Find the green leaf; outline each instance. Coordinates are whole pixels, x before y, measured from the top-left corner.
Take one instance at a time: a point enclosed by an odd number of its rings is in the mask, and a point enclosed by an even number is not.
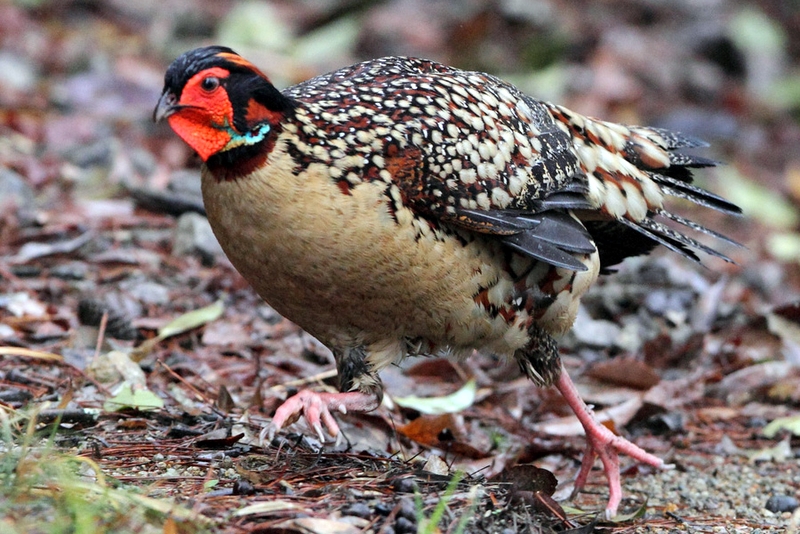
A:
[[[721,186],[724,190],[724,196],[741,208],[747,217],[756,219],[773,228],[780,229],[791,229],[796,227],[800,221],[800,215],[795,207],[780,193],[773,189],[746,178],[732,166],[718,168],[717,173],[719,177]]]
[[[781,261],[787,262],[796,261],[800,261],[800,234],[792,232],[782,232],[769,235],[766,244],[766,248],[773,257]]]
[[[160,409],[164,407],[164,401],[159,397],[147,389],[139,389],[133,390],[129,384],[125,384],[119,392],[113,397],[105,402],[103,406],[105,411],[112,412],[130,408],[142,411],[152,411]]]
[[[764,14],[761,10],[750,8],[745,8],[735,15],[730,22],[730,35],[733,41],[743,49],[750,52],[768,54],[773,56],[785,53],[788,40],[787,36],[780,24]]]
[[[163,327],[158,332],[158,339],[161,340],[193,329],[220,318],[224,311],[224,305],[222,301],[218,301],[208,306],[188,312],[180,316]]]
[[[423,414],[434,415],[459,412],[471,406],[474,402],[477,390],[477,386],[475,380],[469,380],[461,389],[449,395],[441,397],[422,398],[417,396],[397,397],[392,399],[401,406],[415,410]]]
[[[769,423],[762,431],[763,435],[768,438],[773,438],[781,431],[785,430],[796,436],[800,436],[800,415],[794,415],[776,419]]]
[[[641,506],[630,514],[618,514],[614,516],[611,520],[612,523],[625,523],[643,517],[647,510],[647,499],[645,499]]]
[[[219,41],[235,48],[250,47],[260,50],[278,51],[285,50],[293,40],[293,36],[290,26],[277,8],[269,3],[256,1],[233,2],[232,8],[224,18],[219,22],[217,36]]]

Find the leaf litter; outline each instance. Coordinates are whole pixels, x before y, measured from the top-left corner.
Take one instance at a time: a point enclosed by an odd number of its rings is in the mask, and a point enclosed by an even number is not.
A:
[[[32,417],[41,431],[55,431],[54,445],[79,458],[90,458],[108,479],[140,487],[150,501],[170,504],[162,512],[182,521],[200,514],[199,528],[230,532],[412,532],[419,526],[453,532],[466,516],[466,532],[668,532],[672,529],[777,532],[800,526],[798,512],[768,510],[766,502],[800,497],[797,424],[797,307],[800,284],[792,236],[797,234],[797,197],[792,195],[800,130],[791,117],[799,108],[766,109],[749,79],[718,55],[728,28],[709,26],[722,37],[698,52],[671,34],[676,24],[695,32],[691,16],[634,0],[626,16],[600,5],[592,17],[561,2],[504,3],[500,10],[461,9],[411,1],[379,3],[281,3],[257,13],[287,35],[288,43],[241,42],[277,81],[293,82],[360,58],[395,53],[416,54],[498,73],[529,72],[531,62],[549,67],[552,97],[590,114],[637,123],[656,122],[709,139],[729,166],[703,176],[722,194],[729,185],[756,217],[699,221],[727,232],[749,248],[732,252],[740,267],[709,261],[710,270],[689,267],[667,254],[627,262],[618,274],[599,283],[582,302],[583,329],[563,341],[563,359],[584,394],[610,426],[678,466],[660,474],[632,465],[623,470],[626,514],[610,525],[581,512],[603,508],[605,481],[595,472],[585,493],[566,503],[584,444],[565,405],[552,391],[535,389],[510,365],[483,354],[463,363],[412,360],[386,371],[387,403],[371,414],[341,417],[345,440],[321,445],[300,421],[265,447],[256,438],[277,404],[299,387],[336,388],[330,354],[262,303],[216,249],[198,241],[195,225],[179,239],[176,216],[201,212],[196,196],[178,185],[196,179],[197,162],[173,135],[148,121],[169,59],[219,32],[242,37],[234,10],[213,2],[194,0],[182,8],[154,1],[127,7],[110,0],[91,11],[83,3],[17,3],[3,7],[7,75],[0,82],[0,168],[0,205],[0,411],[13,414],[28,406],[48,407]],[[752,74],[763,84],[797,48],[797,32],[786,32],[788,40]],[[446,400],[443,415],[427,415],[426,399]],[[726,125],[732,121],[749,135],[726,140]],[[539,479],[558,482],[554,492],[526,486]],[[159,531],[178,531],[187,525],[164,518]],[[748,14],[731,3],[729,16],[740,25]],[[746,58],[759,54],[745,41],[733,44]],[[337,45],[318,55],[322,35]],[[559,39],[577,52],[559,57]],[[683,110],[707,119],[694,126]],[[103,359],[113,374],[94,374]],[[538,31],[544,25],[561,31],[549,37]],[[80,313],[81,304],[92,301],[95,313]],[[771,17],[772,26],[789,25],[788,18]],[[685,99],[689,94],[708,96],[704,103]],[[704,76],[662,76],[687,71]],[[522,471],[522,481],[502,476]]]

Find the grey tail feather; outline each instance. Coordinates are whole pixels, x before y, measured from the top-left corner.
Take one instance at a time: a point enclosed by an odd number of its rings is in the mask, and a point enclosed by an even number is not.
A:
[[[663,174],[652,173],[651,176],[661,187],[664,192],[673,196],[686,199],[703,206],[708,207],[721,212],[734,215],[741,215],[742,211],[739,207],[721,197],[701,188],[694,186],[683,181]]]
[[[744,245],[722,234],[693,221],[667,211],[662,209],[653,212],[657,215],[660,215],[694,230],[721,240],[729,244],[739,247],[744,248]]]
[[[711,167],[720,165],[721,162],[716,160],[700,156],[690,154],[674,152],[670,152],[669,155],[670,164],[685,167],[694,168]]]
[[[700,258],[684,244],[660,233],[649,230],[644,223],[651,219],[646,219],[640,223],[636,223],[624,217],[616,220],[620,223],[646,236],[669,249],[697,263],[701,263]]]
[[[702,263],[697,255],[691,250],[692,248],[720,258],[730,263],[735,263],[732,259],[710,247],[709,247],[690,237],[686,236],[667,226],[648,217],[637,223],[624,219],[619,219],[619,221],[647,236],[668,248],[698,263]]]
[[[685,246],[691,247],[710,255],[718,257],[730,263],[735,263],[732,259],[716,250],[701,243],[695,239],[684,235],[664,224],[649,218],[645,218],[640,224],[649,230],[660,235],[671,239]]]
[[[661,128],[653,127],[649,127],[648,129],[654,132],[664,139],[667,143],[667,149],[671,150],[683,148],[700,148],[710,146],[707,142],[701,139],[688,135]]]

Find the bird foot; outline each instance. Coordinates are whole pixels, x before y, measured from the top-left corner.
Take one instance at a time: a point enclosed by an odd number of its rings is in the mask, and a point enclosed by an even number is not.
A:
[[[270,424],[262,430],[259,437],[262,442],[268,437],[270,442],[281,428],[297,420],[303,414],[307,422],[314,430],[321,441],[325,441],[324,427],[332,437],[337,437],[341,431],[331,411],[337,411],[343,414],[350,412],[368,412],[378,407],[379,403],[376,396],[359,392],[333,393],[321,393],[308,390],[302,390],[285,401],[277,410]]]
[[[622,496],[620,476],[619,453],[627,455],[641,463],[662,469],[670,469],[674,467],[622,437],[616,435],[596,419],[592,411],[581,398],[574,384],[566,372],[564,369],[555,385],[575,413],[585,430],[587,443],[580,470],[574,483],[573,497],[582,489],[597,457],[601,459],[609,487],[609,497],[605,512],[606,519],[610,519],[616,515]]]

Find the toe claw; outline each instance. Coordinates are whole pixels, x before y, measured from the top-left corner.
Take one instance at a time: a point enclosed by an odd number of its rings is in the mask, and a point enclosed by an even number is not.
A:
[[[330,411],[338,411],[344,414],[351,412],[366,412],[376,409],[380,404],[380,400],[377,395],[365,393],[358,391],[349,391],[345,393],[317,393],[313,391],[304,390],[286,400],[276,411],[271,424],[270,439],[274,436],[275,432],[304,415],[308,424],[321,441],[325,441],[325,429],[333,438],[341,435],[336,419]]]
[[[270,439],[274,436],[275,432],[303,415],[309,425],[323,443],[325,439],[324,429],[333,437],[341,436],[339,427],[330,410],[335,410],[345,414],[349,411],[360,412],[373,410],[380,404],[377,396],[355,391],[343,393],[320,393],[304,390],[286,400],[276,411],[271,424]]]
[[[318,421],[317,423],[313,424],[313,428],[315,431],[320,441],[320,442],[324,443],[326,440],[324,432],[322,426]]]

